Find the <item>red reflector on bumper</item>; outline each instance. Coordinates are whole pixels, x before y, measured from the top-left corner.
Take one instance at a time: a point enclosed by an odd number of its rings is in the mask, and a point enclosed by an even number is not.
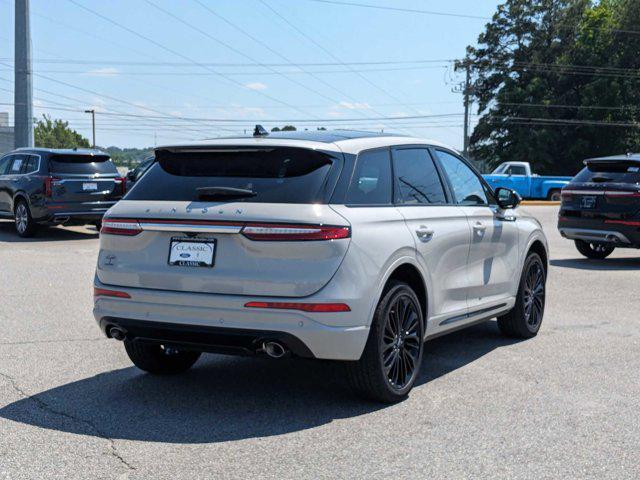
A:
[[[633,226],[640,227],[640,221],[634,221],[614,220],[605,220],[604,224],[616,224],[628,226]]]
[[[304,303],[282,302],[247,302],[244,307],[251,308],[280,309],[295,310],[318,313],[337,312],[346,312],[351,311],[350,307],[343,303]]]
[[[94,291],[93,295],[95,299],[100,296],[112,297],[123,298],[131,298],[129,294],[125,292],[106,289],[94,287]]]

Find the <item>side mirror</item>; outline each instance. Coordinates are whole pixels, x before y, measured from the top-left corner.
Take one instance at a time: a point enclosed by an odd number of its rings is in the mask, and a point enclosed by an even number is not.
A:
[[[136,174],[135,170],[129,170],[126,175],[127,180],[132,182],[135,181]]]
[[[518,193],[513,190],[504,187],[500,187],[495,190],[498,206],[502,209],[511,209],[516,208],[520,204],[522,199]]]

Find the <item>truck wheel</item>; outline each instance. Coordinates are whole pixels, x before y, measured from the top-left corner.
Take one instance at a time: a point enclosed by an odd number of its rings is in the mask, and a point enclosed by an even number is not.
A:
[[[16,231],[20,237],[26,238],[31,237],[36,233],[37,225],[32,217],[27,203],[23,200],[19,200],[16,204],[14,213],[15,219],[15,225]]]
[[[557,189],[554,189],[549,191],[548,196],[548,200],[556,202],[561,201],[562,197],[561,194],[561,190]]]
[[[615,249],[615,247],[602,243],[587,242],[582,240],[575,240],[575,244],[578,251],[584,256],[590,259],[597,259],[602,260],[609,256]]]

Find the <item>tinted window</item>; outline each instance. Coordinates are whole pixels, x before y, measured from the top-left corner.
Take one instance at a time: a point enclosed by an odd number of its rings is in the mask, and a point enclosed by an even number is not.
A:
[[[512,175],[526,175],[526,168],[523,166],[510,166],[507,171],[506,173]]]
[[[346,203],[352,205],[361,205],[390,204],[392,199],[392,190],[390,154],[388,150],[377,150],[379,151],[365,152],[361,153],[358,157],[355,170],[348,190]]]
[[[578,173],[573,181],[580,183],[629,183],[633,184],[640,183],[640,163],[620,161],[622,162],[590,162],[587,167]]]
[[[427,149],[398,149],[393,152],[395,176],[397,180],[399,202],[406,204],[441,204],[446,203],[445,193],[438,173]]]
[[[22,174],[26,174],[34,172],[37,169],[38,165],[38,157],[33,156],[29,156],[27,160],[23,163],[21,171]]]
[[[13,161],[10,165],[8,172],[7,172],[9,175],[20,174],[23,166],[26,161],[27,157],[24,155],[14,155],[13,160]]]
[[[161,150],[157,152],[157,160],[134,186],[126,198],[130,200],[223,201],[213,195],[204,197],[207,187],[221,191],[225,189],[239,189],[253,192],[252,196],[229,198],[223,200],[269,203],[321,203],[326,201],[328,180],[335,160],[328,155],[317,151],[295,148],[278,148],[234,150],[209,152],[179,152],[175,153]]]
[[[469,168],[462,160],[455,156],[446,152],[440,150],[436,150],[436,154],[450,181],[457,203],[463,205],[485,205],[489,204],[484,185],[474,171]]]
[[[52,155],[50,158],[49,168],[51,173],[70,174],[85,174],[89,175],[98,174],[113,174],[118,173],[116,167],[108,156],[100,155]]]
[[[13,157],[11,154],[0,159],[0,175],[5,175],[10,164]]]

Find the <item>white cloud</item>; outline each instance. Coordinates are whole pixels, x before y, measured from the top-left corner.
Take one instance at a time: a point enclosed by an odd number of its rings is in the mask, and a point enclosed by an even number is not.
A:
[[[348,110],[360,110],[371,109],[370,103],[366,102],[353,102],[341,101],[337,106]]]
[[[253,90],[259,91],[267,89],[267,85],[263,83],[259,82],[250,82],[252,83],[248,83],[244,84],[245,87],[250,89]]]
[[[103,68],[100,68],[91,70],[87,72],[85,72],[85,75],[92,76],[116,76],[119,74],[119,70],[115,68],[111,67],[107,67]]]

